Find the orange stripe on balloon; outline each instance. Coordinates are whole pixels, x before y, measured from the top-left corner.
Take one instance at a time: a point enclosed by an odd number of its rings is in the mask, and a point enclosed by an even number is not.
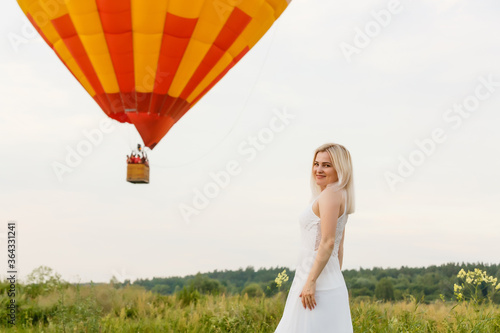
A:
[[[78,79],[71,70],[66,63],[56,51],[54,48],[54,46],[49,40],[40,28],[30,13],[26,13],[26,15],[28,19],[35,28],[40,35],[49,46],[55,53],[61,61],[75,78],[75,79],[79,80]]]
[[[192,19],[180,17],[167,12],[164,29],[155,82],[154,93],[151,101],[150,112],[155,113],[162,113],[164,116],[173,104],[167,94],[183,57],[198,21],[197,18]]]
[[[116,102],[112,103],[105,93],[86,51],[74,26],[68,13],[58,18],[52,20],[52,24],[64,42],[70,52],[96,93],[95,100],[107,115],[110,115],[114,113],[119,112],[119,108],[116,108]]]
[[[69,13],[58,18],[52,20],[52,23],[56,30],[59,34],[67,47],[80,67],[90,83],[98,95],[104,93],[104,90],[100,82],[89,58],[84,47],[72,22]]]
[[[251,17],[237,7],[235,7],[213,44],[196,70],[186,86],[180,95],[180,98],[186,100],[192,92],[222,57],[224,54],[234,42],[252,19]]]
[[[194,99],[190,105],[190,107],[193,107],[214,85],[218,83],[218,81],[224,77],[227,72],[242,59],[249,50],[249,47],[245,47],[228,65],[206,88]],[[173,116],[176,121],[180,119],[188,110],[183,111],[182,109],[183,112],[179,114],[174,114]]]
[[[28,18],[31,23],[35,28],[40,35],[49,46],[53,49],[54,49],[54,47],[53,45],[48,39],[40,28],[35,21],[30,13],[26,13],[27,18]]]
[[[55,52],[54,46],[48,39],[40,28],[36,23],[30,13],[26,13],[28,18],[38,32],[49,46],[53,49],[55,53],[61,61],[68,69],[71,74],[78,80],[78,79],[71,70],[66,63],[56,51]],[[107,115],[110,116],[113,114],[110,102],[105,95],[100,95],[96,94],[95,96],[92,96],[96,102]],[[52,23],[56,30],[59,34],[72,54],[76,61],[78,62],[74,54],[64,39],[63,34],[58,30],[58,27],[62,29],[62,24],[60,25],[55,24],[53,19]],[[98,86],[102,87],[98,81]],[[73,31],[76,33],[73,26]],[[97,77],[95,73],[94,73],[95,77]],[[93,87],[95,91],[95,87],[93,86]],[[72,24],[70,20],[71,26]],[[81,66],[79,62],[80,68]],[[65,36],[69,35],[64,35]]]
[[[166,94],[169,89],[186,50],[195,28],[198,21],[198,19],[190,19],[177,16],[170,13],[167,13],[164,29],[164,33],[161,46],[155,85],[154,92],[160,94]]]

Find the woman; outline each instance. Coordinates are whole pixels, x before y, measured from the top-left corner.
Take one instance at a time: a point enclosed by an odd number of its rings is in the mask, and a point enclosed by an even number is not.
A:
[[[354,212],[354,193],[352,164],[350,154],[345,147],[339,144],[329,143],[317,148],[314,154],[311,177],[312,201],[302,213],[299,219],[301,234],[301,248],[299,258],[297,262],[295,274],[286,302],[283,315],[275,333],[319,333],[323,332],[336,333],[353,332],[349,303],[348,293],[341,270],[343,258],[343,247],[346,223],[348,215]]]

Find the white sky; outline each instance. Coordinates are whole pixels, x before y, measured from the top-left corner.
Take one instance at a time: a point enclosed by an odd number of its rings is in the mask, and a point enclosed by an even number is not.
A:
[[[391,2],[399,8],[377,35],[348,62],[339,45],[354,44],[357,28],[377,27],[371,12],[388,8],[390,1],[356,1],[294,0],[275,25],[236,67],[174,126],[150,155],[152,167],[150,185],[133,185],[125,182],[125,156],[140,139],[132,126],[113,122],[113,130],[60,182],[52,167],[54,162],[66,163],[67,147],[74,149],[86,139],[82,131],[95,130],[106,116],[32,28],[14,0],[6,2],[0,14],[0,148],[3,155],[0,172],[0,241],[5,252],[7,222],[14,219],[18,224],[18,260],[21,279],[41,264],[51,267],[69,281],[108,282],[113,275],[123,279],[181,276],[215,270],[287,266],[293,269],[299,249],[299,213],[308,206],[310,166],[314,149],[327,141],[345,144],[353,157],[357,212],[350,215],[346,229],[344,268],[422,266],[452,262],[497,262],[500,251],[499,168],[500,83],[485,87],[479,77],[500,82],[499,6],[497,1],[432,0]],[[187,224],[178,207],[193,204],[194,192],[212,181],[208,173],[222,171],[230,160],[236,160],[242,170]],[[429,139],[439,127],[446,139],[407,177],[391,190],[385,178],[385,172],[398,173],[399,158],[419,157],[416,140]],[[285,110],[295,117],[250,161],[237,149],[240,144],[250,147],[248,140],[268,126],[276,110]],[[463,118],[447,112],[455,104],[474,103],[477,86],[483,98],[472,112],[465,111]],[[7,252],[0,264],[0,277],[6,276]]]

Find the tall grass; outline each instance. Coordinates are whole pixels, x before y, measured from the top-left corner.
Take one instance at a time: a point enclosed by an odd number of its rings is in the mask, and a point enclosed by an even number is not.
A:
[[[492,304],[485,304],[477,306],[466,302],[459,303],[438,301],[430,304],[423,304],[411,297],[410,301],[387,302],[355,300],[351,302],[351,310],[353,317],[354,332],[392,332],[396,333],[407,332],[438,332],[469,333],[474,332],[489,333],[500,332],[500,309],[498,305]]]
[[[28,288],[20,286],[20,294],[17,300],[18,306],[16,327],[9,327],[3,319],[0,325],[1,332],[195,332],[273,332],[281,318],[286,298],[286,292],[281,292],[273,297],[240,295],[225,296],[203,295],[191,290],[185,290],[173,295],[160,295],[131,284],[119,289],[111,284],[89,285],[72,285],[58,282],[56,287],[30,294]],[[500,332],[500,310],[497,304],[476,304],[465,302],[440,301],[430,304],[423,304],[411,296],[404,301],[394,302],[380,302],[367,298],[350,299],[354,332],[479,332],[483,333]],[[2,306],[0,314],[3,318],[7,318],[6,305],[8,301],[7,294],[3,292],[0,299]]]

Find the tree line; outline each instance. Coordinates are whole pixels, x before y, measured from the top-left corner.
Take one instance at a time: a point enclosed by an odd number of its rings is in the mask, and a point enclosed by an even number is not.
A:
[[[473,271],[476,267],[486,272],[490,275],[500,280],[500,264],[466,263],[447,263],[439,266],[417,267],[384,268],[378,267],[343,270],[343,275],[351,297],[391,301],[403,300],[411,295],[423,302],[427,303],[443,297],[448,300],[452,299],[454,294],[454,284],[458,282],[457,274],[461,269]],[[198,273],[194,275],[167,277],[157,277],[150,279],[138,279],[132,282],[128,281],[121,283],[113,281],[116,287],[127,284],[140,285],[147,290],[164,295],[179,294],[188,301],[192,298],[196,299],[200,294],[225,295],[243,294],[247,293],[249,297],[256,297],[263,296],[270,297],[281,291],[288,292],[296,272],[286,267],[261,268],[256,271],[253,266],[248,266],[244,269],[234,270],[216,270],[206,273]],[[276,277],[285,269],[289,279],[278,287],[275,281]],[[500,293],[496,293],[493,299],[495,303],[500,304]],[[483,293],[489,292],[484,288]]]

